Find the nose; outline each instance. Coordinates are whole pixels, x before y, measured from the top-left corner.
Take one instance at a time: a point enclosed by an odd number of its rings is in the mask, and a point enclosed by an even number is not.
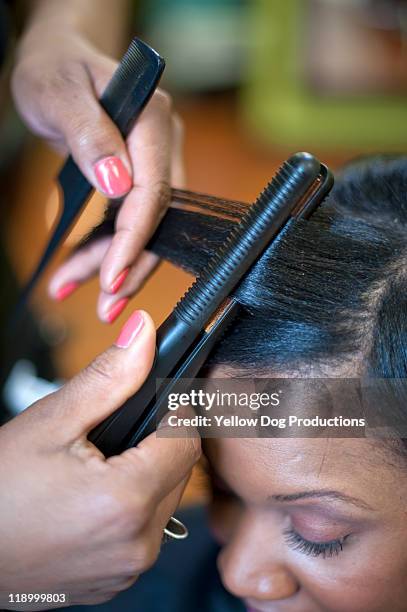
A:
[[[238,598],[262,601],[272,601],[289,598],[299,591],[299,582],[284,562],[283,556],[279,554],[279,547],[277,542],[273,547],[273,540],[269,529],[265,532],[261,521],[251,520],[249,526],[247,520],[243,519],[240,524],[232,539],[222,550],[218,558],[218,565],[222,581],[226,589]]]

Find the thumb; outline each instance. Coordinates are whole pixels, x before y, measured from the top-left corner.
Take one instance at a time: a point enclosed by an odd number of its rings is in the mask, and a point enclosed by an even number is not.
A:
[[[85,369],[72,379],[58,392],[49,397],[53,405],[53,411],[57,413],[61,420],[59,429],[64,431],[71,442],[84,435],[118,408],[141,387],[148,375],[153,363],[155,352],[155,331],[154,324],[148,314],[142,311],[135,311],[124,325],[115,344],[99,356]]]
[[[63,80],[56,95],[56,102],[52,111],[52,122],[61,133],[74,160],[88,180],[95,188],[110,198],[120,198],[130,191],[132,184],[132,168],[125,143],[118,129],[97,100],[93,83],[89,74],[83,66],[77,66],[74,78]],[[109,77],[103,80],[108,81]]]

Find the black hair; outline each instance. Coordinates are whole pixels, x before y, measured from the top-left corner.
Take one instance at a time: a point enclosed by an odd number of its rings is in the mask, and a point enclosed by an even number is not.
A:
[[[225,334],[211,356],[210,364],[221,364],[230,368],[239,376],[255,376],[265,371],[270,375],[286,372],[302,372],[306,377],[311,367],[318,377],[341,371],[344,377],[370,376],[382,379],[407,378],[407,156],[376,156],[351,163],[338,174],[333,192],[310,220],[292,222],[273,245],[268,248],[244,280],[235,295],[243,307],[241,314]],[[245,212],[246,206],[235,202],[214,204],[201,198],[195,207],[170,209],[147,248],[193,274],[199,274],[215,250],[222,244],[231,228]],[[403,402],[403,420],[407,418]]]
[[[407,378],[407,157],[380,157],[367,159],[351,164],[338,175],[332,194],[309,221],[293,222],[263,255],[239,288],[236,296],[244,307],[240,318],[227,332],[212,355],[211,362],[222,364],[253,374],[260,371],[279,372],[315,365],[341,369],[348,364],[353,373],[363,371],[380,378]],[[234,221],[220,215],[230,213],[226,205],[216,216],[202,212],[171,209],[150,244],[150,248],[164,258],[195,274],[199,274],[215,250],[225,239]],[[245,208],[234,205],[233,215],[243,215]]]

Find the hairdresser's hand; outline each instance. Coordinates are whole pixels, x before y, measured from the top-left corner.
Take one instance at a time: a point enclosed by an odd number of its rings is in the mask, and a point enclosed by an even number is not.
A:
[[[99,603],[131,585],[141,573],[153,564],[159,552],[163,529],[177,506],[192,467],[199,457],[199,440],[188,438],[159,438],[154,433],[137,446],[107,460],[87,439],[88,431],[110,414],[141,386],[149,371],[154,358],[155,338],[153,323],[148,315],[136,311],[125,325],[117,342],[60,390],[37,403],[0,429],[0,489],[2,498],[0,518],[0,607],[10,607],[2,598],[8,592],[28,593],[67,592],[72,603]],[[55,604],[42,607],[54,608]]]
[[[182,186],[183,180],[182,153],[182,128],[179,120],[173,113],[169,96],[161,90],[157,90],[125,143],[118,130],[100,106],[98,100],[118,64],[99,52],[80,36],[68,28],[52,33],[46,23],[45,28],[37,25],[22,38],[12,81],[14,99],[22,117],[32,130],[65,153],[70,152],[86,177],[100,191],[111,198],[124,198],[113,237],[102,241],[58,271],[50,282],[50,295],[56,299],[63,299],[82,283],[100,271],[101,292],[98,304],[98,314],[103,321],[111,322],[125,306],[127,298],[135,292],[158,263],[157,257],[142,250],[165,212],[169,199],[170,185]]]

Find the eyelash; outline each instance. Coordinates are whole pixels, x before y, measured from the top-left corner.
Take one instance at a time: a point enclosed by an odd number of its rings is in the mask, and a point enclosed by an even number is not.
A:
[[[291,529],[287,529],[284,533],[287,542],[293,549],[313,557],[321,556],[324,558],[336,556],[342,551],[348,536],[326,542],[312,542],[307,540]]]
[[[338,556],[340,552],[342,552],[349,534],[341,538],[325,542],[312,542],[304,538],[293,529],[286,529],[284,532],[285,537],[288,544],[291,548],[309,556],[316,557],[322,556],[324,559],[328,557]],[[228,499],[239,500],[233,492],[226,490],[220,486],[213,480],[211,480],[212,491],[215,497],[227,498]]]

